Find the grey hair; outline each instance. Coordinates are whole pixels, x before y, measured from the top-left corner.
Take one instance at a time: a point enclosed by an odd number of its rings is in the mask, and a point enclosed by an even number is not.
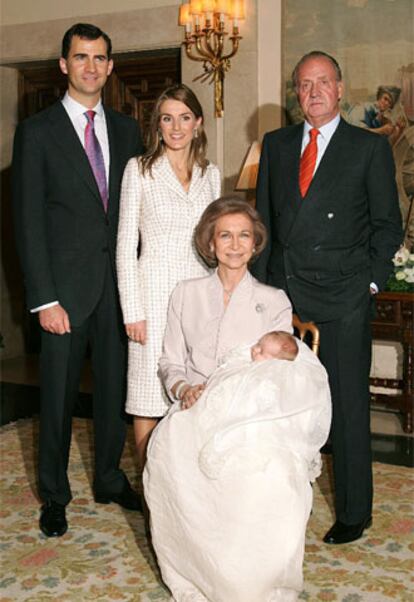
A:
[[[335,71],[337,81],[342,81],[342,72],[340,67],[338,63],[335,58],[328,54],[322,51],[314,50],[304,55],[303,55],[296,65],[292,73],[292,81],[295,89],[297,89],[298,83],[298,73],[300,68],[308,59],[317,58],[325,58],[330,61]]]

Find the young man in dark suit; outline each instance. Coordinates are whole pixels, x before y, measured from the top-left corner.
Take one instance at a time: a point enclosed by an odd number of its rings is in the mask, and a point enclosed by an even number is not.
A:
[[[39,444],[39,491],[42,502],[40,528],[46,536],[62,536],[67,529],[65,508],[72,498],[67,473],[71,435],[72,411],[79,387],[80,373],[87,345],[91,345],[94,388],[93,402],[95,449],[94,497],[97,503],[115,502],[128,509],[140,510],[140,501],[119,465],[125,441],[126,427],[123,410],[125,395],[126,343],[115,277],[114,259],[118,220],[120,186],[123,170],[129,158],[142,152],[141,136],[135,120],[102,106],[101,92],[113,67],[110,38],[96,26],[77,23],[64,35],[59,66],[68,79],[68,89],[63,99],[20,124],[16,131],[13,161],[13,200],[17,246],[23,269],[29,310],[38,314],[41,330],[41,402]]]
[[[357,540],[372,521],[372,476],[370,443],[369,378],[371,355],[370,310],[372,296],[383,287],[392,268],[391,260],[402,239],[401,222],[391,149],[385,137],[348,125],[340,116],[338,104],[344,91],[340,67],[334,58],[322,52],[314,51],[301,58],[293,73],[293,81],[305,119],[304,123],[268,133],[264,138],[257,187],[257,207],[269,231],[269,245],[253,267],[253,272],[260,280],[284,289],[289,295],[296,312],[303,321],[315,321],[321,332],[320,358],[329,375],[333,406],[332,440],[335,489],[336,522],[324,537],[325,543],[338,544]]]

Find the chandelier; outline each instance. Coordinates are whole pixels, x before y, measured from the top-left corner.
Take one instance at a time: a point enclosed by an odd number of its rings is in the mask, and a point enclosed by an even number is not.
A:
[[[183,44],[186,50],[186,55],[192,60],[202,62],[204,72],[193,80],[197,81],[214,83],[215,117],[222,117],[224,112],[223,91],[225,72],[230,69],[230,59],[238,52],[240,38],[239,31],[239,21],[244,19],[244,0],[192,0],[184,3],[180,6],[179,24],[185,27],[185,38]],[[227,27],[232,26],[232,33],[227,40],[232,43],[226,45]]]

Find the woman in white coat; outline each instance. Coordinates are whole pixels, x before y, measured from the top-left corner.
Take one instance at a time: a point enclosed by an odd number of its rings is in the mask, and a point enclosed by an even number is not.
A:
[[[122,184],[117,251],[118,286],[126,331],[129,338],[128,361],[128,386],[126,411],[134,416],[134,429],[139,461],[142,469],[145,462],[145,452],[149,435],[159,419],[167,412],[170,403],[157,374],[157,363],[160,356],[169,296],[176,283],[185,278],[207,274],[207,269],[197,254],[193,241],[194,228],[206,206],[220,195],[220,175],[217,167],[209,163],[205,156],[207,141],[203,126],[203,110],[193,92],[183,84],[166,88],[157,101],[152,114],[146,154],[130,160],[125,170]],[[139,244],[140,254],[137,260]]]
[[[301,588],[305,530],[312,503],[312,489],[309,482],[319,473],[319,449],[326,439],[330,421],[330,399],[326,372],[314,354],[299,341],[299,354],[293,362],[274,359],[250,364],[250,346],[265,333],[273,330],[292,331],[291,305],[284,291],[259,283],[249,274],[248,263],[264,248],[266,233],[257,213],[248,203],[234,197],[214,201],[205,211],[196,230],[196,247],[209,264],[218,266],[212,275],[180,282],[171,296],[160,371],[168,393],[176,403],[154,432],[149,444],[147,464],[144,473],[144,493],[150,510],[152,541],[164,581],[171,591],[175,602],[294,602]]]

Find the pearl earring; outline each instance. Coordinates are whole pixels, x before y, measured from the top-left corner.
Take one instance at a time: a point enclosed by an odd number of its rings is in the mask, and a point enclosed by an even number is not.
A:
[[[198,129],[196,128],[194,128],[193,133],[194,138],[198,138]]]

